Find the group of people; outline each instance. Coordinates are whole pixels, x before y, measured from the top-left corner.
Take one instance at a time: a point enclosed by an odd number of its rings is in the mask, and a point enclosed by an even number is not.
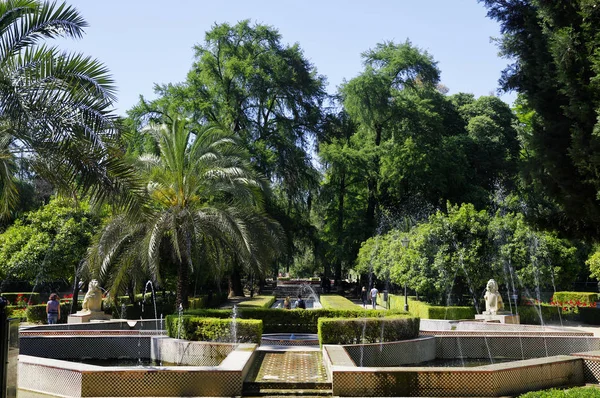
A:
[[[306,308],[306,303],[300,294],[298,297],[295,304],[295,308],[307,309]],[[286,309],[291,309],[292,305],[291,300],[289,296],[288,296],[284,299],[283,308]]]
[[[366,287],[363,286],[361,292],[361,300],[364,308],[368,307],[367,306],[367,305],[369,298],[373,309],[377,309],[377,299],[380,295],[379,291],[378,290],[375,286],[369,291],[367,291]]]

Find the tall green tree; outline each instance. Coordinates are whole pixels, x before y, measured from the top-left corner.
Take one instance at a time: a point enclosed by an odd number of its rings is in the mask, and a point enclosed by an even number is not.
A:
[[[439,69],[431,56],[415,47],[408,41],[399,45],[392,42],[378,44],[376,48],[363,53],[365,69],[359,76],[345,83],[340,89],[344,107],[355,123],[359,124],[364,135],[364,144],[372,148],[369,171],[367,176],[368,190],[368,202],[366,212],[366,222],[372,229],[375,225],[375,216],[379,200],[384,193],[378,193],[378,177],[380,170],[382,143],[392,138],[398,124],[402,123],[407,110],[411,108],[406,97],[415,90],[425,90],[434,89],[439,80]]]
[[[17,198],[14,153],[25,154],[38,175],[50,181],[57,187],[72,193],[75,185],[96,199],[104,199],[119,192],[121,201],[133,208],[135,201],[135,178],[118,158],[118,152],[109,145],[115,132],[111,110],[115,95],[115,87],[106,67],[92,57],[64,52],[55,46],[44,45],[44,40],[60,37],[81,38],[87,24],[76,9],[61,3],[32,0],[9,0],[0,2],[0,211],[6,216],[15,205]]]
[[[600,129],[598,114],[600,110],[600,59],[598,55],[600,20],[597,4],[592,1],[581,0],[552,2],[535,0],[482,0],[488,10],[488,16],[500,23],[503,36],[498,42],[502,54],[514,61],[504,70],[500,81],[504,89],[518,91],[524,98],[523,104],[535,112],[530,131],[524,139],[530,158],[525,183],[541,186],[545,195],[562,206],[562,216],[552,217],[553,224],[573,235],[600,237],[600,203],[599,199],[600,142],[598,136]]]
[[[276,256],[280,233],[278,224],[265,215],[263,208],[266,185],[252,170],[245,152],[236,142],[232,135],[217,127],[205,127],[195,130],[194,125],[181,119],[170,119],[166,117],[161,124],[150,123],[144,131],[152,135],[158,144],[159,155],[142,155],[136,168],[147,183],[147,201],[142,218],[131,218],[126,214],[117,214],[98,237],[88,257],[88,267],[109,283],[113,297],[123,290],[134,270],[144,269],[160,285],[164,276],[161,272],[161,253],[171,253],[169,260],[177,266],[177,303],[187,307],[190,272],[199,267],[213,269],[218,275],[232,260],[259,274],[264,274]]]
[[[319,132],[322,115],[322,103],[325,97],[325,80],[307,58],[298,44],[284,45],[281,36],[275,28],[246,20],[233,25],[227,23],[214,25],[206,34],[204,42],[195,46],[195,61],[184,83],[159,87],[160,100],[165,106],[189,112],[195,121],[216,123],[225,126],[236,134],[249,150],[253,166],[272,183],[274,196],[265,204],[267,209],[284,227],[287,237],[288,266],[292,261],[292,257],[298,250],[296,243],[299,239],[304,242],[301,246],[314,243],[314,229],[307,223],[311,199],[310,191],[317,188],[319,176],[311,160],[311,149]]]

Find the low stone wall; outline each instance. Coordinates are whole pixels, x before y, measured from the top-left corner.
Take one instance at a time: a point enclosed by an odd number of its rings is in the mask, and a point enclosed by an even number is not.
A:
[[[436,358],[436,339],[432,336],[423,338],[387,343],[360,344],[352,345],[343,345],[346,351],[352,360],[355,366],[371,367],[378,366],[399,366],[433,360]]]
[[[444,396],[472,396],[485,397],[514,396],[527,391],[563,386],[580,385],[584,383],[584,368],[582,359],[568,356],[559,356],[483,366],[475,368],[461,368],[377,367],[355,367],[348,355],[344,356],[342,346],[326,346],[324,358],[328,362],[327,367],[331,372],[333,396],[427,396],[431,397]]]
[[[151,358],[154,360],[158,359],[162,362],[178,365],[195,366],[219,366],[224,359],[236,348],[233,344],[197,342],[169,338],[167,337],[155,337],[152,339]]]
[[[585,382],[597,383],[600,378],[600,338],[584,336],[517,336],[459,336],[456,332],[454,336],[439,336],[392,343],[343,346],[324,345],[324,356],[326,368],[332,380],[334,396],[495,396],[516,395],[527,391],[564,386],[579,385]],[[438,358],[487,358],[491,356],[516,359],[512,362],[486,365],[472,368],[418,367],[418,363]],[[571,354],[580,351],[584,353]]]
[[[163,366],[141,367],[104,367],[26,355],[19,355],[19,397],[27,397],[42,394],[46,396],[109,397],[153,397],[220,396],[241,396],[243,381],[249,369],[256,348],[256,344],[238,344],[217,366],[187,366],[167,367]],[[165,352],[170,350],[170,342],[164,341]],[[210,352],[213,347],[205,347],[205,352]],[[194,346],[193,351],[198,352],[203,350]],[[176,341],[173,346],[178,349]],[[157,341],[155,345],[163,345]],[[209,346],[214,344],[204,343]]]

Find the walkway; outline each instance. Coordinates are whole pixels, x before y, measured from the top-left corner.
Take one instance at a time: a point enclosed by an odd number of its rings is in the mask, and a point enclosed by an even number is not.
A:
[[[323,363],[322,353],[318,347],[301,347],[261,346],[244,383],[244,396],[261,395],[285,395],[289,396],[298,395],[330,396],[332,387]]]

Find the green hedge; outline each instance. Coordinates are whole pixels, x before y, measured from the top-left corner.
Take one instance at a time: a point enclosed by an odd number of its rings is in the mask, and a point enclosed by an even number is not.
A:
[[[227,300],[227,292],[221,292],[219,293],[215,293],[211,295],[203,295],[196,297],[190,298],[188,301],[189,305],[188,309],[218,308],[218,307]]]
[[[145,302],[143,310],[139,303],[133,304],[128,304],[124,307],[126,312],[125,317],[127,319],[155,319],[154,304],[151,302]],[[175,313],[175,303],[171,302],[163,303],[157,300],[156,307],[156,317],[160,318]],[[105,312],[112,314],[114,318],[121,318],[123,310],[122,306],[117,307],[113,307]]]
[[[342,319],[320,318],[318,321],[318,331],[320,344],[348,344],[371,343],[397,341],[416,338],[419,333],[419,318],[413,318],[397,315],[392,317],[378,318],[354,319]]]
[[[192,341],[204,341],[233,342],[232,327],[232,320],[228,319],[210,318],[185,315],[181,317],[175,316],[167,317],[166,327],[169,337],[175,338],[179,338]],[[241,343],[253,343],[260,344],[262,333],[262,321],[258,320],[240,319],[236,319],[236,342]]]
[[[541,304],[540,306],[536,305],[528,306],[518,306],[518,313],[520,317],[520,324],[528,324],[541,325],[540,312],[544,323],[555,322],[560,322],[560,320],[573,319],[577,314],[571,313],[572,314],[564,313],[560,307],[554,306],[547,304]]]
[[[246,300],[241,302],[236,306],[241,307],[264,308],[271,308],[273,304],[277,301],[275,296],[265,295],[258,295]]]
[[[581,322],[593,325],[600,325],[600,308],[579,308],[579,318]]]
[[[330,295],[320,295],[320,302],[323,308],[327,309],[346,310],[356,310],[359,306],[346,298],[339,295]]]
[[[8,293],[1,293],[0,295],[7,299],[11,305],[17,305],[18,299],[26,299],[29,305],[35,305],[40,303],[40,294],[36,292],[10,292]],[[21,305],[24,306],[26,305]]]
[[[460,306],[451,306],[447,307],[443,306],[434,306],[424,302],[416,300],[412,297],[408,297],[409,313],[422,319],[440,319],[451,320],[474,319],[476,313],[474,307]],[[396,310],[404,309],[404,296],[390,295],[390,308]]]
[[[318,319],[322,317],[331,318],[341,317],[350,318],[379,317],[405,313],[401,311],[366,310],[357,307],[355,310],[342,310],[322,309],[308,310],[296,309],[292,310],[278,309],[254,308],[238,308],[238,318],[243,319],[259,319],[263,321],[263,329],[265,333],[317,333],[318,329]],[[193,315],[202,317],[231,318],[232,314],[232,310],[206,309],[189,310],[184,313],[187,315]],[[176,317],[176,315],[172,315],[169,317]]]
[[[554,389],[530,392],[520,395],[519,398],[600,398],[600,388],[593,386],[589,387],[578,387],[567,389]]]
[[[40,323],[47,324],[46,304],[38,304],[38,305],[27,306],[26,314],[27,322],[32,323]],[[61,315],[57,323],[66,323],[69,315],[68,309],[61,306]]]
[[[563,306],[578,306],[576,307],[585,306],[589,307],[589,306],[598,302],[598,293],[582,292],[570,292],[565,291],[561,292],[555,292],[552,298],[552,301],[557,304]]]

